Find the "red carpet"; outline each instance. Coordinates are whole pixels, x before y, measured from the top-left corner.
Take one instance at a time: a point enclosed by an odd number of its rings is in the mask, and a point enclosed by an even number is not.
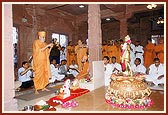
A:
[[[45,101],[49,104],[48,105],[52,106],[56,106],[60,104],[60,103],[53,102],[53,100],[58,100],[64,103],[65,102],[77,97],[82,95],[90,91],[88,89],[84,89],[78,88],[80,89],[72,90],[71,91],[71,96],[68,97],[64,99],[61,99],[56,96],[51,98],[47,101]]]

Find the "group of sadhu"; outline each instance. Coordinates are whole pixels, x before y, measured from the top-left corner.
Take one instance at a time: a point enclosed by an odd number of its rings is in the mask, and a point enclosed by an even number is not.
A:
[[[148,39],[146,46],[144,47],[140,45],[140,41],[135,41],[135,44],[131,43],[130,46],[130,63],[133,64],[135,59],[138,58],[142,59],[141,60],[141,64],[145,64],[143,65],[147,68],[153,63],[153,59],[157,57],[159,58],[161,63],[164,63],[164,38],[160,38],[157,45],[153,43],[152,44],[152,39]],[[116,57],[116,61],[117,63],[121,63],[121,59],[122,51],[121,44],[123,44],[123,39],[119,39],[121,40],[114,40],[116,41],[112,40],[108,41],[108,43],[107,44],[104,40],[102,47],[102,57],[107,56],[111,59],[111,58],[111,57],[115,56]],[[111,63],[111,60],[110,61],[109,63]]]
[[[47,86],[49,82],[49,78],[51,78],[50,65],[49,57],[50,53],[51,50],[54,44],[53,43],[47,44],[45,41],[46,36],[46,32],[45,31],[42,31],[38,32],[38,39],[35,40],[33,44],[33,67],[34,75],[33,82],[34,80],[35,93],[38,94],[38,90],[46,91],[50,91],[45,87]],[[85,44],[84,45],[80,39],[75,47],[71,42],[67,47],[67,58],[67,65],[71,65],[69,64],[73,61],[71,60],[75,60],[78,65],[79,73],[79,75],[74,79],[78,80],[85,77],[88,72],[89,65],[88,60],[88,48]],[[144,64],[147,68],[150,64],[154,63],[152,62],[155,57],[158,57],[163,64],[164,60],[164,49],[163,38],[161,38],[159,44],[156,45],[152,44],[151,40],[148,40],[148,44],[143,49],[141,45],[140,47],[139,41],[136,41],[135,46],[133,47],[131,47],[131,51],[133,51],[136,57],[137,54],[142,54],[142,57],[141,56],[138,58],[142,58],[142,61],[141,61],[142,63],[144,59]],[[123,42],[122,39],[120,40],[112,41],[112,40],[107,44],[103,42],[102,49],[102,60],[104,56],[108,56],[110,57],[115,56],[118,63],[120,63],[121,49],[121,47],[120,47]],[[82,59],[86,60],[85,61],[85,64],[82,63]]]

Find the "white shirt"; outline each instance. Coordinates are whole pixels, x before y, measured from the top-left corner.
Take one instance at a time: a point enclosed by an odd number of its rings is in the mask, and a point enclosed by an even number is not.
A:
[[[50,67],[52,76],[55,75],[59,74],[58,73],[58,68],[54,68],[56,67],[52,64],[50,64]]]
[[[113,69],[112,72],[113,73],[118,73],[117,69],[118,70],[119,70],[120,73],[122,70],[121,64],[117,63],[112,64],[114,63],[111,64],[111,65]],[[117,70],[113,71],[116,67]]]
[[[59,74],[67,74],[67,66],[65,65],[61,65],[59,68]]]
[[[149,73],[150,74],[146,76],[146,81],[150,81],[154,83],[156,85],[160,84],[164,84],[164,77],[158,80],[158,77],[162,75],[164,75],[164,66],[165,65],[161,64],[157,67],[156,68],[155,64],[151,64],[153,65],[150,65],[149,70],[150,68]]]
[[[138,46],[135,47],[135,53],[136,51],[139,52],[143,52],[141,53],[136,53],[135,58],[140,58],[141,60],[141,64],[144,64],[144,60],[143,57],[144,53],[143,46],[138,45]]]
[[[135,46],[135,52],[138,51],[139,52],[143,52],[141,53],[136,53],[136,58],[138,56],[142,56],[144,53],[143,46],[139,45],[137,46]]]
[[[133,64],[131,68],[133,72],[145,73],[144,74],[146,73],[146,69],[145,66],[144,66],[141,64],[137,66],[134,64]]]
[[[131,43],[130,46],[132,50],[130,51],[134,53],[135,53],[135,45]]]
[[[149,72],[149,75],[157,78],[162,75],[164,75],[164,64],[159,63],[161,64],[157,67],[156,68],[155,64],[150,65],[149,70],[150,68]]]
[[[23,67],[19,68],[18,73],[18,75],[19,81],[23,82],[30,81],[31,80],[30,76],[32,75],[32,71],[28,70],[25,74],[21,76],[21,74],[20,76],[21,72],[25,71],[25,69],[26,68]]]

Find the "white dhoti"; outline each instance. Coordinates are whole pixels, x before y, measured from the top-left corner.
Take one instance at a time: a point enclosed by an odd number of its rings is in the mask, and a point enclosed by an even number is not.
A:
[[[160,84],[164,84],[164,77],[158,80],[158,77],[162,75],[164,75],[164,65],[160,63],[158,67],[155,66],[155,64],[150,65],[149,68],[149,75],[146,76],[146,81],[148,81],[152,82],[156,85]]]
[[[55,80],[60,81],[65,77],[65,75],[61,75],[57,72],[59,72],[58,68],[55,68],[53,64],[50,65],[51,71],[51,76],[52,76],[50,80],[48,81],[51,83],[53,83]]]
[[[53,74],[51,79],[48,81],[51,83],[53,83],[55,80],[60,81],[65,77],[65,75],[55,74]]]
[[[156,85],[160,84],[164,84],[164,77],[158,80],[158,78],[157,80],[158,76],[153,76],[147,75],[146,77],[146,81],[151,82],[152,82]]]

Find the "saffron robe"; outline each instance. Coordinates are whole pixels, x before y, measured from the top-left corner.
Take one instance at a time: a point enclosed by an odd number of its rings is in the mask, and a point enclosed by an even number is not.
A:
[[[154,49],[156,54],[158,54],[156,56],[160,59],[160,63],[164,63],[164,44],[160,44],[156,45]]]
[[[80,79],[85,78],[89,78],[89,62],[87,62],[89,61],[85,62],[83,68],[82,69],[76,77],[79,81]]]
[[[67,66],[71,66],[70,65],[72,61],[72,60],[76,60],[74,61],[77,62],[75,51],[75,46],[73,46],[69,45],[68,47],[67,45],[67,51],[66,49],[67,53],[66,52],[67,56]]]
[[[154,47],[156,46],[152,43],[148,43],[145,48],[144,51],[144,65],[147,69],[152,63],[153,65],[153,60],[155,56]]]
[[[112,56],[115,56],[117,59],[118,55],[118,51],[116,46],[115,45],[111,45],[107,47],[107,54],[110,59],[110,62],[108,63],[112,63],[112,58],[111,60]]]
[[[81,62],[84,56],[87,55],[87,49],[88,51],[87,47],[79,47],[78,45],[76,46],[75,47],[75,52],[77,56],[77,62],[78,68],[81,72],[82,68],[83,65],[82,62]]]
[[[102,58],[103,60],[104,56],[107,56],[107,47],[109,46],[105,45],[102,45]]]
[[[40,50],[45,47],[47,44],[45,42],[41,42],[38,38],[38,40],[35,40],[33,44],[33,64],[34,76],[33,80],[34,82],[34,86],[36,90],[42,89],[46,87],[46,86],[49,82],[49,78],[51,78],[51,74],[50,65],[49,56],[50,52],[49,54],[49,49],[47,48],[43,51]]]

